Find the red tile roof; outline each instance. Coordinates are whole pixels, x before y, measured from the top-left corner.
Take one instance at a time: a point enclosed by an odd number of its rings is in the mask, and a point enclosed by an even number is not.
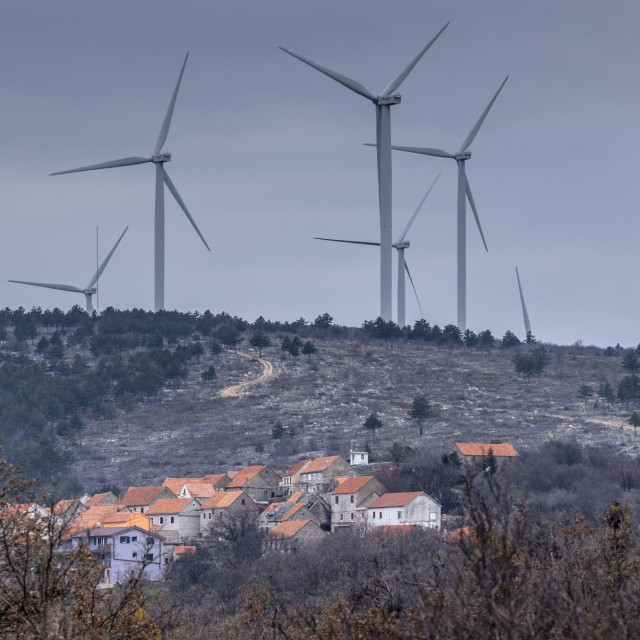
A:
[[[388,493],[384,495],[368,505],[368,508],[401,507],[403,507],[420,495],[424,495],[423,492],[404,492],[400,493]]]
[[[271,513],[277,511],[279,507],[286,503],[280,502],[275,502],[270,504],[264,509],[263,513]]]
[[[221,474],[210,474],[203,476],[202,481],[215,487],[221,483],[226,479],[231,477],[227,473],[223,473]]]
[[[130,487],[118,502],[119,505],[132,506],[145,506],[150,504],[165,488],[164,486],[152,486],[150,487]]]
[[[306,520],[283,522],[272,529],[265,537],[266,540],[285,539],[290,538],[297,534],[302,528],[311,522],[311,520]]]
[[[302,469],[307,463],[311,462],[311,460],[309,459],[305,459],[300,461],[290,469],[283,475],[288,476],[292,476]]]
[[[197,551],[196,546],[186,545],[176,545],[174,548],[174,554],[176,555],[195,554]]]
[[[350,494],[355,493],[362,489],[367,483],[374,479],[374,476],[356,476],[352,477],[337,477],[338,486],[332,493],[333,495],[342,494]]]
[[[337,455],[333,456],[322,457],[311,460],[307,466],[303,469],[302,473],[306,473],[319,472],[326,470],[329,466],[341,458]]]
[[[172,478],[173,477],[168,477],[163,481],[163,485],[169,488],[176,495],[180,493],[185,484],[194,483],[202,483],[204,478],[198,477],[188,477],[182,478],[178,477]]]
[[[266,469],[266,466],[258,465],[243,468],[236,474],[232,481],[226,488],[240,488],[245,486],[246,482],[252,479],[265,469]]]
[[[197,482],[189,482],[185,483],[189,494],[193,498],[207,498],[213,495],[216,491],[212,484],[205,483],[201,481]]]
[[[233,491],[216,492],[203,503],[201,507],[203,509],[210,509],[208,508],[219,509],[226,508],[232,505],[244,492],[240,490]]]
[[[282,516],[281,521],[283,522],[291,520],[292,516],[293,516],[299,511],[307,505],[303,502],[301,502],[293,506],[286,514]]]
[[[91,497],[84,503],[85,507],[90,508],[88,507],[96,506],[102,504],[102,501],[112,495],[116,496],[110,492],[106,492],[95,494]]]
[[[148,508],[147,514],[152,515],[179,514],[186,506],[192,502],[192,499],[188,498],[171,498],[167,499],[160,499]]]
[[[518,453],[512,445],[508,443],[496,444],[472,443],[456,443],[456,445],[462,454],[466,456],[487,456],[490,448],[491,448],[495,457],[519,457]]]
[[[306,492],[302,490],[298,490],[293,493],[286,501],[288,503],[296,503],[298,502],[306,496]]]

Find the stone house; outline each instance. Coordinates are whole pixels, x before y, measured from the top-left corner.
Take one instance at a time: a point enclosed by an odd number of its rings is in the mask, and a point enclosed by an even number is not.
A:
[[[311,520],[296,520],[281,523],[271,530],[265,537],[262,544],[263,554],[294,551],[299,547],[314,541],[319,541],[325,538],[327,534],[323,531]]]
[[[259,465],[244,468],[237,472],[227,474],[232,477],[231,482],[225,487],[225,491],[244,490],[257,504],[266,504],[277,499],[280,494],[280,488],[279,488],[281,476],[267,466]]]
[[[353,477],[340,477],[335,479],[337,484],[336,488],[330,493],[331,521],[331,527],[332,531],[338,528],[352,526],[356,524],[361,525],[366,523],[366,511],[369,504],[387,492],[383,485],[373,476],[355,476]]]
[[[499,464],[506,460],[519,457],[519,454],[511,444],[507,443],[496,444],[478,443],[461,443],[457,442],[453,448],[452,453],[456,455],[461,462],[482,464],[486,459],[489,454],[490,448],[496,460]]]
[[[167,531],[177,531],[178,535],[181,539],[199,537],[200,529],[200,504],[195,499],[187,498],[170,498],[157,500],[149,509],[147,514],[151,519],[152,525],[160,527],[160,533],[163,534]]]
[[[304,502],[311,515],[311,519],[325,531],[330,531],[331,517],[331,509],[328,502],[319,494],[309,494],[303,491],[297,491],[290,496],[286,502],[295,504]]]
[[[87,511],[87,507],[78,499],[70,499],[66,500],[59,500],[54,506],[52,512],[58,523],[65,526],[70,524],[74,520],[83,513]]]
[[[192,482],[186,483],[178,493],[178,498],[188,498],[197,500],[199,504],[202,504],[205,500],[213,495],[217,491],[212,484],[205,483],[201,479],[196,482]]]
[[[310,493],[323,493],[327,491],[331,483],[335,477],[347,475],[352,469],[348,462],[340,456],[328,456],[314,459],[308,462],[300,471],[300,479],[298,488]]]
[[[130,487],[127,491],[118,501],[117,506],[126,507],[131,511],[137,511],[145,514],[148,509],[156,500],[166,498],[175,498],[176,496],[168,487],[162,486],[151,486],[149,487]]]
[[[259,516],[259,525],[264,532],[267,533],[279,524],[283,522],[301,520],[312,520],[316,525],[320,526],[320,524],[308,508],[305,502],[292,503],[286,502],[276,502],[269,505]]]
[[[369,504],[367,508],[367,522],[370,527],[385,526],[413,525],[425,528],[441,529],[441,505],[436,501],[423,492],[404,492],[402,493],[387,493]]]
[[[260,509],[248,492],[243,490],[229,490],[222,492],[216,492],[201,505],[199,522],[200,526],[199,535],[204,537],[214,535],[217,529],[227,529],[231,527],[238,526],[248,519],[256,517]]]
[[[302,459],[284,474],[280,482],[280,485],[282,489],[282,495],[287,496],[299,490],[300,484],[300,471],[312,460],[308,459]]]
[[[163,480],[162,485],[169,488],[177,497],[180,493],[185,485],[189,483],[200,483],[204,480],[200,477],[167,477]]]
[[[87,545],[89,549],[105,567],[102,583],[106,585],[118,584],[125,581],[132,575],[142,574],[149,580],[161,580],[163,567],[169,562],[165,554],[162,537],[152,532],[135,527],[118,527],[96,528],[74,534],[71,539],[73,548],[83,543]]]
[[[228,485],[232,481],[228,474],[224,473],[219,474],[209,474],[202,477],[202,482],[212,485],[217,491],[223,491]]]
[[[99,493],[87,498],[84,502],[84,507],[89,508],[95,506],[103,505],[116,504],[118,501],[118,497],[111,492],[102,492],[104,493]]]

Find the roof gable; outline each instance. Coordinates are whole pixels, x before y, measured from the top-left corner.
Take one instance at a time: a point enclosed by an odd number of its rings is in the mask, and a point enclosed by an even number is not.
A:
[[[203,482],[203,478],[199,477],[186,477],[182,478],[178,477],[167,477],[163,482],[163,486],[167,487],[176,495],[180,493],[185,484],[194,483],[199,483]]]
[[[338,455],[334,456],[328,456],[312,459],[309,464],[300,472],[304,474],[309,473],[320,472],[324,471],[337,461],[341,459],[341,456]]]
[[[495,457],[519,457],[518,453],[512,445],[508,443],[495,444],[477,443],[455,443],[462,455],[469,456],[487,456],[489,452],[491,448]]]
[[[308,524],[312,521],[308,519],[306,520],[282,522],[275,527],[266,535],[265,539],[269,540],[290,538],[294,536]]]
[[[118,504],[128,506],[147,506],[163,491],[167,489],[165,486],[151,486],[147,487],[130,487],[124,495],[119,501]]]
[[[368,505],[368,508],[402,507],[404,507],[416,498],[422,495],[427,496],[422,492],[403,492],[401,493],[387,493],[382,496]]]
[[[242,469],[233,477],[232,482],[227,485],[227,488],[238,488],[243,487],[246,483],[254,478],[267,468],[265,465],[254,465]]]
[[[284,474],[285,477],[290,476],[292,476],[299,472],[306,465],[312,461],[309,459],[305,459],[300,461],[290,469]]]
[[[366,486],[370,481],[374,480],[374,476],[355,476],[353,477],[340,477],[336,478],[338,485],[331,494],[335,495],[356,493]]]
[[[291,503],[296,503],[303,499],[306,495],[306,492],[302,490],[298,490],[293,493],[286,501],[286,502]]]
[[[230,507],[234,502],[244,495],[244,491],[240,490],[230,491],[216,492],[203,503],[201,507],[203,509],[221,509]]]

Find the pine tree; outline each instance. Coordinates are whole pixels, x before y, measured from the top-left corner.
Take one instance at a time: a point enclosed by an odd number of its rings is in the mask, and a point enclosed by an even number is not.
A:
[[[409,417],[417,422],[419,427],[419,435],[423,436],[423,426],[425,421],[432,416],[432,406],[423,394],[417,394],[414,398],[410,409],[408,413]]]

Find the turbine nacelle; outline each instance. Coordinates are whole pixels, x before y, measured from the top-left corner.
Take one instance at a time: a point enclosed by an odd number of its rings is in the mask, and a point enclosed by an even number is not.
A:
[[[151,157],[151,161],[154,163],[162,163],[169,162],[171,159],[171,155],[168,151],[164,153],[155,154]]]
[[[463,151],[465,152],[459,152],[454,155],[454,158],[458,161],[465,161],[470,159],[472,154],[468,151]]]
[[[386,105],[391,105],[400,104],[402,97],[400,93],[396,93],[391,95],[379,95],[373,100],[374,104],[381,106]]]
[[[392,245],[393,247],[394,248],[398,250],[405,249],[410,247],[410,242],[406,241],[401,241],[403,242],[399,242]]]

